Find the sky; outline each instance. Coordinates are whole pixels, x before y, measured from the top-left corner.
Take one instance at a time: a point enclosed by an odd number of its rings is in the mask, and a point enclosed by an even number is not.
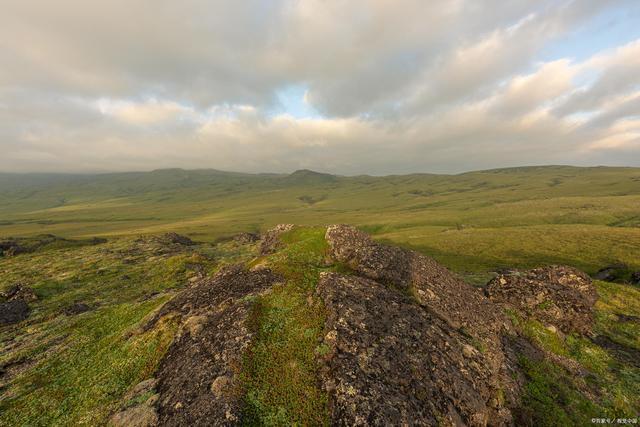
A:
[[[340,174],[450,173],[502,167],[550,164],[640,166],[640,0],[240,0],[106,0],[0,0],[0,172],[94,172],[146,170],[178,167],[187,169],[208,168],[248,172],[288,172],[304,168]]]

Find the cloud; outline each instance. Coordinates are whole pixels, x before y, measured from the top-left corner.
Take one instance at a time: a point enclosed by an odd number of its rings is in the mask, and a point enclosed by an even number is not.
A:
[[[637,121],[640,104],[640,40],[619,40],[577,62],[570,54],[547,59],[540,53],[563,39],[613,8],[640,10],[637,2],[590,0],[492,0],[390,1],[290,0],[233,2],[192,0],[165,2],[111,0],[106,2],[24,0],[3,5],[0,26],[0,171],[75,171],[146,170],[161,167],[206,167],[250,171],[289,171],[303,167],[342,173],[397,173],[417,171],[447,172],[532,163],[612,164],[621,162],[640,165]],[[302,99],[287,99],[287,105],[315,112],[311,118],[282,106],[282,93]]]

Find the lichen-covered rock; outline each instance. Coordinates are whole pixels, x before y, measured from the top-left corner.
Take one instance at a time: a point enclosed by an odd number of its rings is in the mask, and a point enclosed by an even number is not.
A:
[[[109,425],[115,427],[154,427],[158,425],[158,415],[152,406],[143,403],[123,410],[113,415],[109,421]]]
[[[329,348],[325,356],[325,366],[322,372],[322,384],[330,396],[332,425],[468,425],[472,426],[505,425],[511,421],[511,413],[505,406],[501,390],[494,387],[492,378],[495,374],[481,349],[476,348],[474,340],[454,328],[438,316],[414,303],[409,297],[397,290],[368,279],[323,272],[317,289],[328,311],[324,344]]]
[[[158,241],[161,243],[188,246],[196,245],[189,237],[172,232],[168,232],[158,238]]]
[[[18,283],[8,288],[7,291],[0,293],[0,296],[7,301],[21,300],[27,302],[36,301],[38,298],[34,291],[30,288],[22,284]]]
[[[260,249],[260,255],[266,255],[271,254],[275,252],[282,246],[282,242],[280,240],[280,236],[284,233],[288,232],[294,228],[294,224],[280,224],[269,230],[263,235],[261,244]]]
[[[479,290],[468,284],[431,258],[410,250],[381,244],[374,241],[366,234],[351,226],[343,225],[333,225],[327,228],[326,239],[329,244],[331,258],[337,261],[346,263],[351,268],[362,275],[382,283],[394,286],[412,293],[421,305],[428,307],[456,328],[464,327],[467,332],[476,333],[482,337],[489,337],[509,327],[509,323],[485,296]]]
[[[145,326],[144,330],[150,329],[160,318],[171,315],[176,315],[184,320],[193,316],[204,315],[232,300],[239,299],[254,293],[262,291],[270,287],[275,283],[282,280],[281,276],[277,275],[267,268],[256,270],[247,270],[243,264],[234,264],[221,268],[214,276],[202,278],[167,302]]]
[[[351,226],[343,225],[331,225],[327,230],[325,237],[329,245],[329,255],[333,260],[345,263],[356,272],[366,277],[402,290],[413,295],[420,305],[436,315],[451,327],[460,331],[478,341],[486,349],[485,360],[496,375],[491,379],[494,387],[502,387],[508,399],[515,399],[517,395],[516,386],[509,372],[506,368],[502,346],[502,335],[514,333],[513,326],[500,309],[489,301],[480,290],[466,283],[454,274],[431,258],[410,250],[381,244],[374,241],[366,234]]]
[[[574,268],[565,266],[549,266],[525,271],[520,271],[505,275],[499,275],[490,281],[485,288],[485,293],[492,301],[517,310],[521,314],[526,317],[533,317],[545,324],[554,326],[566,333],[573,332],[586,333],[590,332],[593,321],[593,307],[597,299],[596,289],[588,275]]]
[[[264,291],[282,279],[268,269],[249,271],[242,265],[234,265],[223,269],[212,278],[206,279],[187,289],[166,304],[150,324],[165,316],[177,316],[182,322],[181,331],[168,350],[156,373],[159,396],[157,404],[160,424],[171,426],[191,426],[234,425],[240,421],[242,392],[238,377],[243,355],[250,345],[253,335],[249,322],[253,301],[247,297]]]
[[[137,384],[128,391],[123,398],[121,409],[111,416],[108,425],[115,427],[127,427],[131,426],[144,427],[153,427],[158,425],[158,416],[155,407],[157,396],[154,392],[154,388],[157,383],[156,378],[150,378]],[[134,404],[131,402],[139,402]]]
[[[0,303],[0,325],[5,325],[17,323],[27,318],[30,312],[30,308],[26,302],[22,300],[14,300],[3,303]]]
[[[248,244],[257,242],[260,238],[259,234],[255,233],[243,232],[237,234],[233,236],[233,240],[238,243],[243,244]]]

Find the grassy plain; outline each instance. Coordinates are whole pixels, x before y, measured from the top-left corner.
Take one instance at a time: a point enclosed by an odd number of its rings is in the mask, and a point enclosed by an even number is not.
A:
[[[74,238],[126,236],[173,231],[186,234],[197,240],[210,241],[242,231],[257,231],[282,222],[304,225],[322,225],[341,222],[357,225],[382,239],[409,246],[434,257],[456,271],[483,279],[489,270],[509,266],[527,267],[544,263],[565,263],[593,272],[604,265],[619,262],[640,269],[637,250],[640,246],[640,168],[581,168],[561,166],[549,166],[492,170],[453,175],[422,174],[380,177],[337,177],[302,170],[291,175],[252,175],[211,171],[162,170],[146,173],[107,174],[94,176],[0,175],[0,236],[21,236],[48,233]]]

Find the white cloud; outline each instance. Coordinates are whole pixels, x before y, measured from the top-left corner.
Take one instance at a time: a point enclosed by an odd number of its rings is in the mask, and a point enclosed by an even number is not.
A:
[[[623,162],[640,165],[637,120],[640,107],[640,40],[607,49],[579,62],[567,57],[542,58],[540,51],[612,7],[640,8],[632,1],[573,0],[452,0],[344,1],[338,0],[214,1],[152,2],[148,0],[96,2],[61,0],[55,2],[25,1],[1,3],[0,28],[0,170],[25,171],[74,171],[152,169],[160,167],[201,167],[253,171],[286,171],[306,167],[342,173],[384,173],[418,171],[454,171],[528,163],[567,163],[582,164]],[[305,87],[300,103],[323,116],[303,119],[295,110],[273,114],[282,88]]]

